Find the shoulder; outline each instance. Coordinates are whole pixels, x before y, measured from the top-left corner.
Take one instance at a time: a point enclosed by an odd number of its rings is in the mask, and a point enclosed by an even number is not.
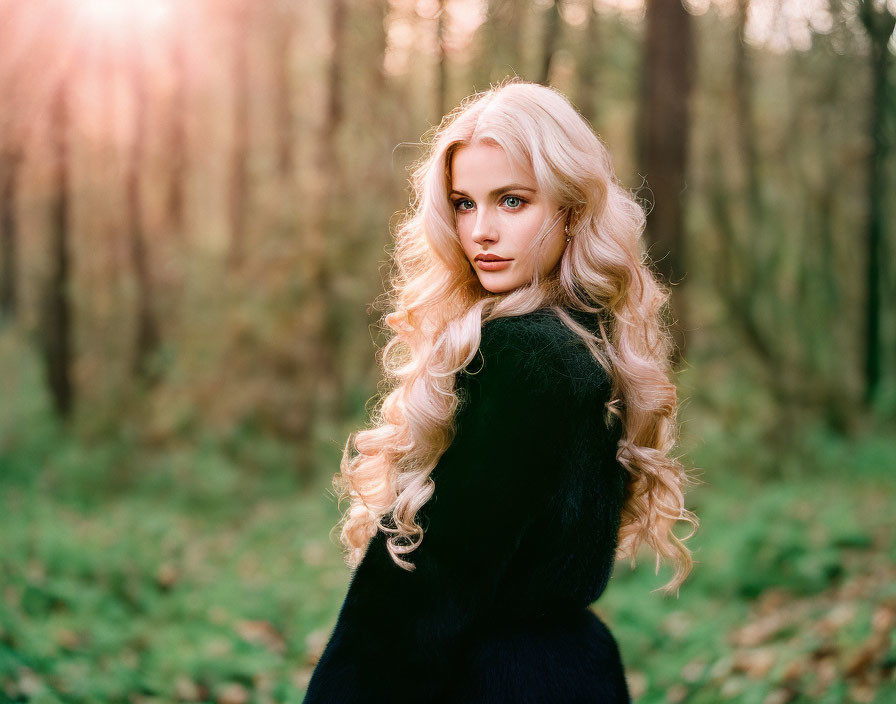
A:
[[[487,321],[482,328],[479,353],[468,368],[471,372],[492,377],[503,377],[508,384],[523,385],[531,391],[539,389],[564,389],[577,395],[609,392],[610,377],[593,356],[585,343],[576,332],[569,328],[553,309],[540,309],[523,315],[497,318]]]
[[[551,309],[540,309],[535,311],[516,316],[506,316],[492,319],[485,322],[482,328],[482,343],[496,345],[528,343],[539,342],[547,345],[554,341],[556,335],[564,325],[555,312]]]

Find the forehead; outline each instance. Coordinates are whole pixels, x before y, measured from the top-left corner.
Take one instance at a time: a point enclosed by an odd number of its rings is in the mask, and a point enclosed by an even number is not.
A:
[[[511,159],[503,148],[493,144],[478,142],[462,146],[452,154],[450,174],[451,186],[461,190],[474,190],[479,189],[488,190],[511,183],[516,183],[536,187],[534,174],[528,164],[517,162]]]

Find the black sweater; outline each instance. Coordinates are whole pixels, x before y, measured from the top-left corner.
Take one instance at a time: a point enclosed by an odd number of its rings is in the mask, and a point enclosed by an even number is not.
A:
[[[548,308],[524,315],[490,321],[483,326],[480,352],[455,381],[460,400],[455,439],[432,472],[435,493],[417,516],[425,534],[419,547],[403,557],[417,566],[411,573],[394,564],[386,549],[384,532],[377,532],[354,573],[333,632],[309,683],[304,704],[456,703],[611,704],[630,701],[617,643],[602,621],[587,607],[602,594],[612,573],[626,473],[615,457],[621,424],[606,425],[604,405],[610,398],[610,379],[577,336]],[[592,329],[586,314],[574,313]]]

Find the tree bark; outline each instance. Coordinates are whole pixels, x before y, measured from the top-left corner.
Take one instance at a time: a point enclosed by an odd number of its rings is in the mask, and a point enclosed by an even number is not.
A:
[[[288,6],[275,12],[277,25],[274,29],[272,40],[274,82],[276,87],[274,97],[274,111],[276,127],[276,165],[278,177],[284,182],[291,182],[295,166],[295,136],[292,98],[294,94],[291,67],[291,58],[295,28],[294,10]]]
[[[173,72],[174,87],[171,108],[168,140],[169,144],[170,164],[166,213],[169,229],[182,239],[185,219],[186,183],[188,167],[187,158],[187,128],[186,124],[189,71],[186,44],[187,40],[185,16],[182,10],[179,27],[173,29],[170,39],[170,59]]]
[[[329,250],[330,207],[343,188],[337,143],[338,132],[343,120],[343,105],[340,92],[345,49],[345,29],[347,9],[345,0],[330,0],[329,16],[332,52],[327,73],[325,107],[317,140],[310,200],[315,206],[311,214],[303,250],[307,289],[302,314],[302,356],[303,360],[299,399],[302,408],[297,430],[296,444],[302,449],[297,469],[305,485],[311,485],[314,474],[313,440],[316,422],[326,422],[341,415],[344,392],[337,362],[337,337],[333,315],[338,310],[329,259],[332,254]]]
[[[249,11],[247,0],[237,0],[234,13],[231,67],[231,74],[233,87],[232,124],[233,133],[231,150],[228,207],[230,242],[229,260],[232,268],[240,267],[244,259],[246,242],[246,206],[248,186],[249,116],[249,80],[248,49],[249,31],[248,27]]]
[[[447,22],[447,0],[439,0],[439,10],[437,16],[437,69],[436,92],[436,120],[440,121],[446,110],[448,87],[448,70],[445,46],[445,33]]]
[[[866,243],[866,284],[864,392],[864,402],[870,406],[878,394],[881,381],[882,338],[881,333],[881,294],[882,282],[881,255],[887,215],[887,158],[891,147],[886,120],[896,117],[892,104],[896,99],[896,93],[888,79],[893,61],[888,45],[896,24],[896,17],[883,5],[877,8],[872,0],[860,0],[860,15],[870,42],[870,67],[872,82],[869,110],[869,123],[870,149],[867,166],[868,180],[867,188],[868,192]]]
[[[127,230],[129,238],[131,261],[136,283],[136,329],[133,370],[136,377],[149,382],[157,381],[157,374],[151,367],[152,356],[158,348],[160,335],[154,309],[154,299],[152,277],[146,249],[143,219],[143,206],[140,174],[144,158],[146,136],[145,117],[147,108],[146,79],[141,46],[135,38],[132,48],[134,54],[131,76],[134,106],[134,122],[125,177]]]
[[[751,66],[746,38],[746,29],[750,0],[738,0],[737,11],[737,33],[734,51],[733,83],[735,103],[734,119],[736,126],[735,134],[744,165],[747,187],[747,198],[751,228],[754,232],[761,226],[762,208],[753,99],[752,97],[753,85]]]
[[[74,390],[72,382],[72,317],[70,295],[69,228],[70,190],[68,133],[69,129],[68,82],[72,73],[68,72],[61,77],[52,97],[50,109],[50,125],[53,156],[52,194],[50,204],[50,245],[51,269],[42,300],[41,341],[46,377],[55,412],[65,420],[71,418],[74,402]]]
[[[8,147],[0,151],[0,244],[2,268],[0,268],[0,314],[12,321],[18,313],[18,222],[17,217],[18,175],[23,156],[21,147]]]
[[[556,49],[560,31],[560,23],[561,19],[559,6],[560,0],[554,0],[546,11],[545,25],[542,44],[542,50],[540,72],[538,82],[544,85],[549,85],[551,67]]]
[[[588,17],[585,27],[578,68],[578,85],[577,106],[581,114],[594,126],[598,118],[597,91],[597,80],[599,61],[599,19],[593,0],[588,1]]]
[[[646,40],[642,73],[642,95],[639,143],[640,162],[654,196],[653,207],[648,216],[647,234],[658,270],[670,285],[675,286],[670,303],[674,321],[672,329],[676,344],[676,364],[685,353],[687,320],[685,301],[679,287],[686,273],[687,243],[684,231],[684,211],[682,197],[686,189],[687,160],[690,124],[689,102],[693,83],[693,42],[691,17],[679,0],[648,0],[646,10]]]
[[[486,18],[479,32],[481,38],[477,43],[479,47],[479,56],[473,68],[473,83],[477,90],[487,89],[494,77],[493,70],[502,78],[508,75],[526,76],[521,45],[524,19],[529,4],[519,0],[488,0],[486,8]]]

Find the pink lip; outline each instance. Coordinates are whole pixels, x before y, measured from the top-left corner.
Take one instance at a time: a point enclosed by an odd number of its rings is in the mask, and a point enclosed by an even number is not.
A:
[[[481,269],[485,271],[496,271],[501,270],[509,266],[512,260],[490,260],[476,259],[476,265]]]

